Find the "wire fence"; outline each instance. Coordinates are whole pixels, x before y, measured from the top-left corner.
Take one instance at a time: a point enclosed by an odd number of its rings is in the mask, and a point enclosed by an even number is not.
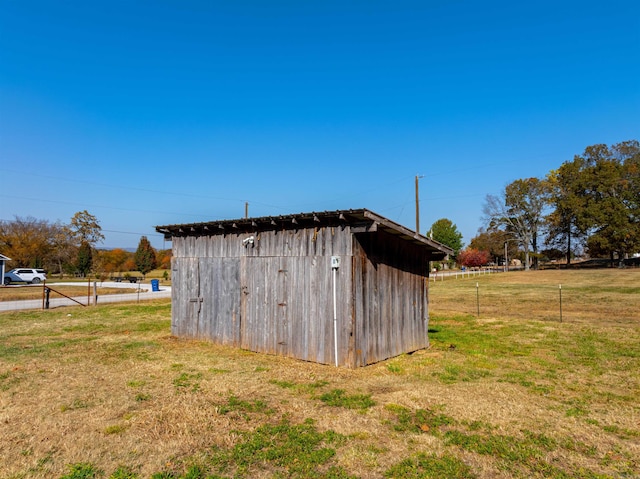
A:
[[[546,272],[514,273],[502,273],[481,270],[475,271],[442,274],[430,279],[430,310],[433,315],[442,312],[467,314],[483,318],[509,318],[564,322],[578,322],[640,326],[640,287],[625,283],[625,278],[620,278],[619,284],[612,283],[610,274],[599,279],[600,272],[584,273],[580,276],[574,275],[550,274]],[[636,283],[640,284],[640,275],[635,273]]]
[[[85,306],[121,302],[138,302],[145,300],[171,297],[171,287],[163,285],[154,289],[153,285],[143,284],[131,285],[111,282],[107,283],[94,281],[89,281],[85,286],[80,283],[43,283],[38,286],[33,285],[11,286],[11,290],[23,288],[33,293],[23,297],[19,296],[14,299],[0,299],[0,311],[6,311],[36,309],[51,309],[64,306]],[[73,293],[67,294],[59,290],[65,287],[73,287]],[[110,288],[112,294],[105,294],[104,288]],[[78,292],[79,287],[84,288],[85,294]],[[127,292],[114,292],[117,288]]]
[[[502,273],[507,271],[504,267],[483,267],[483,268],[460,270],[443,270],[439,271],[435,270],[431,273],[429,278],[431,282],[442,281],[449,279],[456,279],[473,278],[498,273]],[[516,267],[510,267],[508,271],[513,272],[522,270],[522,268]]]

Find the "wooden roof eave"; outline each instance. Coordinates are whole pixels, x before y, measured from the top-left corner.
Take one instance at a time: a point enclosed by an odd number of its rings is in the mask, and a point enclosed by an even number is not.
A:
[[[442,259],[449,255],[454,255],[454,250],[442,244],[405,227],[369,211],[365,211],[365,216],[380,225],[380,228],[391,234],[401,237],[404,240],[426,247],[430,250],[431,256],[437,259]]]
[[[251,233],[267,229],[295,227],[295,229],[322,226],[349,226],[352,233],[371,233],[382,231],[401,238],[406,241],[416,244],[427,249],[431,257],[435,259],[443,258],[454,253],[452,249],[373,212],[365,209],[356,209],[317,213],[317,212],[255,218],[247,218],[232,220],[223,220],[211,222],[160,226],[156,226],[156,231],[163,234],[165,239],[169,240],[173,237],[178,237],[194,235],[210,235],[232,233]]]

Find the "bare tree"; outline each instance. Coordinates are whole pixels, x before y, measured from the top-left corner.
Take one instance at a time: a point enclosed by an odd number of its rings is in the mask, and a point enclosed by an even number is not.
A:
[[[544,214],[548,201],[548,185],[545,181],[534,178],[514,181],[506,187],[502,196],[487,195],[483,208],[484,220],[489,231],[496,231],[501,230],[506,232],[522,246],[525,256],[525,270],[529,270],[531,251],[538,253],[538,236],[544,221]]]

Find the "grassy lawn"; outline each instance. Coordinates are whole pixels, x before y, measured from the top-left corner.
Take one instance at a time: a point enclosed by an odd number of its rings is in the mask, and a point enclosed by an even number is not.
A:
[[[4,478],[320,478],[640,478],[640,271],[608,271],[600,272],[545,271],[432,282],[431,348],[356,370],[341,369],[174,338],[170,334],[170,304],[168,300],[131,305],[115,305],[0,314],[0,476]],[[563,323],[555,310],[559,284],[563,284]],[[476,291],[480,295],[481,315],[476,317]]]

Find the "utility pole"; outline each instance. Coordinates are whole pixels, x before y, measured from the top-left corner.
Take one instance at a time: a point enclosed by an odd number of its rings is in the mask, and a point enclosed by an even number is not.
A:
[[[508,242],[513,241],[520,241],[516,238],[512,238],[510,239],[506,239],[504,243],[504,250],[505,264],[504,271],[507,272],[509,271],[508,254],[507,246]]]
[[[424,175],[416,175],[415,178],[415,191],[416,213],[416,233],[420,234],[420,227],[419,198],[419,179],[424,177],[422,176]]]
[[[245,202],[245,218],[246,220],[249,216],[248,215],[249,203],[247,202]]]
[[[508,272],[508,261],[507,254],[508,256],[507,245],[508,241],[505,241],[504,244],[504,272]]]

